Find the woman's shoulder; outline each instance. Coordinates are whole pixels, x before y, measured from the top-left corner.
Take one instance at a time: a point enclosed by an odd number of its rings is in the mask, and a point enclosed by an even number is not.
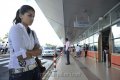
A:
[[[9,31],[9,36],[16,34],[23,34],[24,32],[22,28],[17,24],[13,24],[15,25],[12,25],[11,29]]]
[[[21,27],[19,24],[16,24],[12,25],[12,26],[10,30],[11,31],[21,31],[22,28]]]

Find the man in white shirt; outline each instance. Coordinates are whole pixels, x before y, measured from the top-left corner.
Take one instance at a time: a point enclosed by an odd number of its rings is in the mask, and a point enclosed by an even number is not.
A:
[[[80,56],[80,48],[78,44],[77,44],[76,48],[75,46],[77,58],[78,57]]]
[[[66,66],[67,65],[71,64],[70,63],[70,56],[69,58],[70,50],[70,43],[67,37],[65,40],[66,41],[65,46],[66,46],[65,48],[67,60]]]

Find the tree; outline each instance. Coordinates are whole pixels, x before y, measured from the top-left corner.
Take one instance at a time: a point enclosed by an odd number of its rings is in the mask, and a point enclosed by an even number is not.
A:
[[[3,38],[0,37],[0,42],[5,42],[8,38],[8,34],[7,32]]]
[[[0,36],[0,42],[3,42],[4,41]]]
[[[3,39],[4,40],[8,38],[8,33],[6,34],[5,35]]]

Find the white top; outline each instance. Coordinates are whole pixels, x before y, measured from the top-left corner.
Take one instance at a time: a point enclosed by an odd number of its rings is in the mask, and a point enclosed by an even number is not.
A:
[[[17,57],[20,55],[22,55],[24,59],[25,58],[27,57],[26,54],[26,50],[32,50],[33,49],[35,44],[39,44],[40,45],[37,37],[35,32],[34,31],[35,40],[32,34],[32,30],[30,33],[30,35],[28,35],[27,31],[24,25],[20,23],[13,25],[10,30],[9,33],[9,38],[8,38],[10,50],[10,57],[9,68],[8,66],[9,69],[14,68],[21,68],[19,65]],[[36,63],[35,62],[35,60],[33,57],[32,59],[26,60],[26,66],[32,64]]]
[[[78,52],[80,51],[80,47],[78,46],[75,47],[77,53]]]
[[[66,43],[66,52],[70,46],[70,42],[68,40]]]

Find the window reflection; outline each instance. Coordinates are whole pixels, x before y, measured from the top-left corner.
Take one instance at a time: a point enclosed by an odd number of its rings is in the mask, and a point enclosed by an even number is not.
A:
[[[94,43],[94,51],[97,51],[98,49],[98,43]]]
[[[113,37],[116,38],[120,37],[120,25],[119,25],[115,24],[117,25],[112,26],[112,29]]]
[[[89,42],[88,37],[86,40],[86,44],[90,43]]]
[[[118,19],[120,18],[120,4],[116,9],[112,11],[111,16],[112,22],[113,22]]]
[[[92,35],[89,39],[89,43],[93,43],[93,37]]]
[[[94,42],[98,42],[99,34],[97,32],[94,36]]]
[[[113,40],[113,46],[114,44],[113,48],[113,52],[116,53],[120,53],[120,22],[116,24],[117,25],[112,26]]]
[[[114,39],[114,48],[113,49],[114,53],[120,53],[120,39]]]
[[[89,49],[90,51],[94,51],[94,47],[93,43],[91,44],[89,44]]]

